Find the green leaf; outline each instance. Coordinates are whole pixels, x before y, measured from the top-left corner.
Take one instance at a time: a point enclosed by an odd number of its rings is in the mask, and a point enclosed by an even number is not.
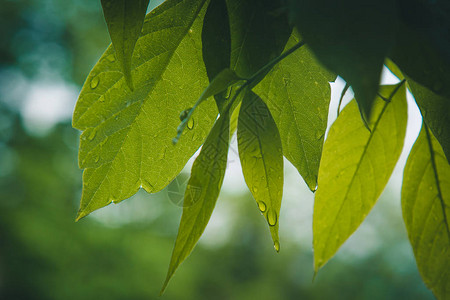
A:
[[[427,88],[414,81],[412,78],[407,77],[408,86],[411,91],[420,110],[424,120],[427,125],[431,130],[441,145],[449,163],[450,163],[450,99],[439,95]],[[387,66],[398,78],[403,79],[404,77],[399,68],[392,61],[387,60]]]
[[[217,75],[210,83],[202,93],[199,98],[195,104],[192,108],[188,109],[187,114],[183,116],[180,124],[177,129],[177,136],[173,139],[174,143],[178,142],[178,140],[183,132],[185,128],[188,124],[190,120],[192,115],[198,106],[204,101],[210,97],[217,95],[224,91],[226,91],[228,87],[243,79],[235,74],[235,72],[229,69],[225,69],[218,73]]]
[[[249,78],[270,61],[279,55],[283,50],[289,38],[291,31],[286,14],[278,12],[282,7],[282,1],[278,0],[249,0],[245,1],[237,0],[226,0],[230,22],[231,44],[231,68],[240,76],[244,78]]]
[[[230,68],[231,46],[231,41],[228,12],[225,0],[212,0],[209,4],[204,20],[202,34],[202,48],[203,58],[208,76],[211,82],[223,69]],[[226,97],[226,91],[214,96],[219,110],[221,109]]]
[[[249,90],[241,104],[239,115],[237,136],[239,153],[243,174],[246,182],[261,212],[265,217],[268,223],[276,251],[279,251],[280,246],[278,233],[280,212],[283,189],[283,159],[281,139],[275,122],[272,117],[268,108],[259,96]]]
[[[311,190],[315,191],[317,184],[317,177],[325,132],[327,126],[328,110],[331,95],[329,82],[334,80],[335,76],[318,64],[308,48],[304,46],[291,54],[275,66],[271,72],[253,89],[261,97],[268,106],[280,132],[283,148],[283,154],[297,169]],[[299,34],[293,33],[285,49],[289,49],[299,41]]]
[[[73,126],[83,131],[80,141],[79,162],[80,168],[85,169],[83,175],[83,191],[78,219],[101,207],[108,205],[111,201],[118,202],[131,196],[142,186],[147,192],[157,192],[166,186],[182,169],[187,161],[203,142],[217,115],[213,103],[202,105],[194,118],[194,128],[185,133],[187,137],[174,147],[171,140],[176,131],[180,111],[194,104],[197,96],[202,92],[208,81],[202,60],[201,47],[201,37],[202,19],[205,9],[199,14],[204,2],[195,0],[168,0],[153,11],[146,18],[142,34],[136,45],[136,58],[133,62],[136,88],[133,92],[126,88],[125,80],[119,64],[115,61],[112,47],[108,48],[89,75],[78,99],[73,118]],[[183,77],[179,74],[190,74]]]
[[[450,232],[449,228],[450,208],[450,167],[438,142],[432,134],[424,124],[420,133],[409,155],[404,171],[402,191],[402,204],[403,216],[418,267],[426,285],[431,289],[438,299],[447,299],[450,295]]]
[[[101,0],[102,7],[109,32],[115,51],[116,57],[120,63],[128,85],[133,90],[132,76],[131,75],[132,57],[136,42],[138,39],[141,32],[149,0]]]
[[[411,79],[408,79],[408,83],[411,90],[418,105],[424,120],[427,125],[431,130],[441,145],[449,163],[450,163],[450,97],[444,97],[437,94],[422,86]]]
[[[203,232],[209,220],[212,213],[222,185],[226,167],[229,142],[229,126],[230,118],[227,111],[219,117],[208,136],[199,155],[196,159],[192,167],[190,179],[185,192],[183,212],[167,276],[161,292],[162,294],[178,266],[186,259],[186,257],[190,254]]]
[[[378,88],[384,60],[392,44],[394,35],[392,28],[395,27],[395,1],[387,0],[368,0],[364,1],[356,0],[337,1],[331,0],[326,1],[308,0],[301,1],[289,0],[289,11],[296,27],[319,61],[332,71],[344,78],[347,83],[352,86],[357,101],[364,118],[368,119]]]
[[[406,90],[402,83],[395,86],[381,86],[380,94],[391,101],[384,101],[378,97],[374,103],[373,112],[368,124],[372,131],[367,130],[360,117],[355,101],[350,102],[343,110],[335,122],[331,127],[325,143],[319,172],[318,189],[315,195],[313,218],[313,238],[315,271],[325,264],[345,241],[359,226],[372,208],[385,186],[394,168],[403,148],[407,119]]]

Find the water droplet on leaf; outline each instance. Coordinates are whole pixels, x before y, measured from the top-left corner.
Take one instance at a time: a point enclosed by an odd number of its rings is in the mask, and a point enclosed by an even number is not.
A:
[[[194,126],[194,119],[192,117],[188,120],[187,124],[187,128],[190,130],[192,130]]]
[[[265,212],[266,210],[266,204],[262,201],[257,201],[257,203],[258,207],[261,212]]]
[[[184,121],[186,118],[189,112],[192,108],[189,108],[184,110],[180,113],[179,117],[180,121]]]
[[[277,215],[275,211],[271,210],[269,210],[267,214],[267,219],[269,226],[275,226],[277,222]]]
[[[280,245],[278,241],[275,241],[274,243],[274,247],[277,252],[281,251],[280,250]]]
[[[92,78],[90,85],[91,89],[95,89],[99,84],[100,80],[98,76],[94,76],[96,77]]]
[[[92,141],[95,137],[96,135],[96,130],[92,130],[90,134],[88,136],[88,140]]]
[[[255,185],[253,188],[252,186],[252,191],[255,193],[259,192],[258,191],[258,189]]]

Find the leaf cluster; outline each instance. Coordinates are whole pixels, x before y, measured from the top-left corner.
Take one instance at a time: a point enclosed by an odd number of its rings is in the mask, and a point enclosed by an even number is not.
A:
[[[281,250],[278,233],[283,184],[283,156],[295,166],[315,196],[313,223],[314,266],[316,271],[326,263],[364,220],[383,190],[402,152],[407,122],[406,88],[412,92],[423,117],[422,130],[410,154],[404,172],[402,195],[403,215],[419,269],[425,282],[438,298],[444,299],[450,295],[450,164],[450,4],[443,0],[433,2],[394,0],[343,1],[313,0],[168,0],[145,16],[148,1],[101,1],[112,42],[88,76],[79,97],[73,118],[73,126],[82,131],[79,153],[79,165],[83,170],[83,190],[78,219],[110,203],[123,201],[142,188],[151,193],[161,190],[173,180],[201,145],[201,150],[193,165],[183,201],[183,213],[164,289],[180,263],[190,254],[210,219],[225,175],[230,136],[236,131],[243,175],[261,213],[267,221],[276,251]],[[347,82],[343,95],[351,86],[355,98],[342,110],[325,139],[330,98],[330,85],[338,74]],[[402,80],[396,85],[380,86],[380,76],[384,64]]]

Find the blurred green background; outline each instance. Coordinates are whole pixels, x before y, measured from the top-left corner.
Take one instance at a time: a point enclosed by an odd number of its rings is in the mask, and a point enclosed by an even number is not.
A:
[[[2,0],[0,7],[0,299],[157,299],[168,265],[182,210],[174,197],[174,191],[185,182],[186,173],[164,191],[151,195],[142,191],[127,201],[107,207],[78,222],[74,222],[81,193],[81,172],[77,165],[78,132],[71,127],[70,120],[76,98],[87,74],[110,42],[98,0],[59,1],[55,0]],[[268,229],[243,181],[236,151],[233,144],[223,190],[211,221],[199,244],[174,277],[162,299],[433,299],[420,279],[401,218],[400,199],[401,163],[376,206],[365,222],[317,276],[313,283],[311,219],[313,198],[298,174],[287,162],[284,199],[280,222],[281,251],[278,255],[273,248]],[[339,94],[338,82],[332,86],[334,95]]]

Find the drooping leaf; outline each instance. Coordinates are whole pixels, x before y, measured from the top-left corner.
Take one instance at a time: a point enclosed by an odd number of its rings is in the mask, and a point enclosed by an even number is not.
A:
[[[204,1],[190,0],[167,0],[147,16],[143,28],[143,32],[136,45],[136,58],[133,62],[135,90],[131,92],[127,87],[120,65],[115,61],[112,47],[108,48],[89,75],[78,99],[73,118],[73,126],[83,131],[80,141],[79,166],[84,169],[83,178],[83,191],[78,219],[101,207],[108,205],[111,201],[118,202],[131,196],[142,186],[147,192],[156,192],[166,186],[182,169],[187,161],[203,142],[216,117],[217,113],[212,103],[200,106],[198,115],[194,115],[194,128],[186,133],[186,138],[174,147],[171,141],[176,131],[180,111],[192,105],[208,83],[200,49],[201,41],[202,16],[205,9],[201,10]]]
[[[385,186],[394,168],[403,148],[407,119],[406,89],[402,83],[395,86],[382,86],[380,90],[381,95],[390,101],[383,100],[378,97],[374,103],[373,112],[368,124],[371,130],[367,130],[359,115],[357,104],[354,100],[346,106],[330,129],[324,148],[319,172],[318,189],[315,195],[313,218],[313,238],[315,271],[325,264],[345,241],[359,226],[372,208]]]
[[[337,1],[325,0],[307,0],[301,1],[289,0],[289,12],[294,23],[307,44],[320,61],[329,69],[344,78],[347,83],[351,85],[361,111],[367,120],[370,115],[371,108],[377,92],[384,60],[392,44],[394,35],[392,29],[395,24],[396,17],[395,10],[395,1],[387,0],[368,0],[364,1],[356,0]]]
[[[418,105],[424,120],[431,130],[441,145],[449,163],[450,163],[450,97],[443,97],[424,87],[410,79],[408,79],[408,83],[411,90]]]
[[[209,220],[215,206],[222,184],[227,163],[227,158],[229,142],[229,124],[230,120],[229,113],[227,111],[219,117],[208,136],[199,155],[192,166],[191,175],[185,192],[183,212],[167,276],[161,292],[163,292],[177,268],[191,252],[202,234]]]
[[[186,115],[182,119],[180,124],[177,129],[177,135],[173,142],[177,142],[184,130],[188,123],[192,121],[191,118],[197,107],[204,101],[210,97],[217,95],[227,90],[227,88],[231,86],[241,80],[243,80],[235,74],[235,72],[229,69],[224,69],[216,75],[216,76],[210,83],[202,93],[197,101],[193,107],[188,110]]]
[[[115,51],[115,56],[120,63],[127,83],[130,88],[133,89],[132,76],[131,77],[132,57],[136,42],[138,39],[141,32],[149,0],[101,0],[105,19],[108,27],[109,32]]]
[[[202,48],[203,58],[209,79],[211,81],[224,69],[230,68],[231,46],[231,41],[229,19],[227,8],[225,0],[212,0],[209,4],[204,20],[202,34]],[[226,97],[226,90],[214,96],[219,110],[221,110]]]
[[[450,295],[450,180],[450,166],[438,142],[424,124],[422,129],[409,155],[404,171],[402,191],[402,204],[403,216],[418,267],[426,285],[431,289],[438,299],[447,299]]]
[[[280,212],[283,188],[283,161],[282,146],[279,132],[267,106],[258,95],[250,91],[245,95],[241,105],[238,121],[238,129],[237,133],[239,154],[243,173],[246,183],[257,203],[259,209],[266,219],[268,223],[276,251],[279,251],[280,246],[278,233]]]
[[[279,13],[283,5],[281,0],[249,0],[245,1],[237,0],[226,0],[230,22],[231,44],[231,67],[240,77],[249,78],[271,60],[278,56],[283,50],[290,36],[291,30],[286,14]]]
[[[329,82],[334,80],[335,76],[320,65],[313,56],[308,48],[304,46],[291,54],[275,66],[271,72],[253,89],[267,104],[279,130],[283,146],[283,154],[297,169],[311,190],[315,191],[317,184],[317,177],[323,142],[327,124],[329,102],[331,95]],[[285,48],[288,49],[299,42],[299,35],[294,32]]]
[[[409,88],[413,94],[425,122],[441,145],[449,163],[450,161],[450,97],[445,97],[437,94],[431,90],[419,84],[407,76],[407,83]],[[398,67],[393,62],[388,60],[386,65],[395,75],[403,80],[404,76]]]

